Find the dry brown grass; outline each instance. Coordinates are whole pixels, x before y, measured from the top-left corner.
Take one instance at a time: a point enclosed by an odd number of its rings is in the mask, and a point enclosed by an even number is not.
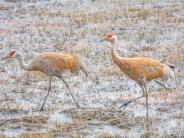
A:
[[[86,128],[87,126],[87,122],[83,120],[76,120],[78,119],[75,120],[71,123],[64,123],[58,124],[54,127],[56,128],[51,130],[47,133],[51,134],[54,137],[60,136],[64,136],[75,137],[77,134],[78,136],[82,134],[82,132],[79,132],[82,130]]]
[[[106,17],[105,14],[106,16],[105,12],[96,12],[92,13],[77,13],[73,14],[69,17],[71,17],[71,22],[74,24],[80,24],[80,25],[96,23],[104,23],[104,18]]]
[[[52,134],[44,133],[24,133],[22,134],[21,134],[19,138],[53,138],[53,135]]]
[[[112,68],[114,67],[103,67],[99,69],[98,73],[95,73],[101,75],[114,76],[112,75],[119,76],[123,76],[124,75],[120,69],[116,67]]]
[[[142,119],[140,118],[135,119],[131,118],[127,118],[124,112],[116,111],[113,110],[115,109],[110,109],[106,110],[102,109],[90,109],[77,111],[73,109],[72,110],[68,110],[64,112],[67,113],[71,115],[71,116],[77,120],[88,121],[93,120],[97,120],[106,124],[106,123],[114,126],[118,126],[120,128],[124,128],[128,129],[132,126],[134,126],[140,124],[142,122],[143,124],[143,117]],[[91,121],[90,123],[92,123]]]
[[[184,60],[184,48],[182,43],[177,43],[173,45],[169,45],[170,49],[167,49],[170,54],[166,54],[165,52],[164,56],[165,55],[163,60],[167,61],[174,64],[181,62],[183,62]]]
[[[31,127],[40,128],[46,127],[44,126],[47,122],[48,117],[41,116],[37,116],[31,117],[26,116],[26,117],[21,118],[5,119],[0,120],[0,125],[1,127],[6,126],[14,127],[16,128],[21,127],[25,126],[23,127],[29,127],[27,128]]]
[[[96,23],[100,24],[104,23],[113,17],[137,18],[144,19],[148,18],[153,17],[161,22],[165,21],[166,22],[182,22],[182,19],[178,19],[178,17],[174,17],[172,14],[177,11],[178,11],[177,7],[161,9],[162,8],[152,9],[144,9],[132,7],[127,8],[123,7],[118,7],[118,9],[110,11],[107,10],[90,13],[78,12],[73,13],[64,11],[43,11],[39,13],[37,11],[36,15],[54,17],[58,17],[58,16],[62,17],[66,17],[68,18],[70,23],[80,25],[92,24],[96,24]],[[40,26],[51,27],[56,27],[57,29],[58,25],[57,24],[53,25],[45,25],[41,23]],[[63,26],[64,27],[63,25],[59,25],[59,26]]]
[[[145,131],[145,133],[141,135],[141,138],[145,138],[154,137],[158,137],[158,135],[157,131]]]
[[[118,135],[119,134],[113,135],[109,133],[103,133],[99,135],[98,138],[122,138],[122,136]]]
[[[103,19],[105,16],[106,15],[105,12],[101,11],[103,12],[86,13],[81,12],[77,12],[73,13],[64,11],[44,11],[46,12],[37,13],[35,14],[44,16],[57,17],[59,16],[64,17],[68,17],[70,20],[72,24],[81,24],[79,25],[85,24],[98,23],[102,23],[104,22]]]
[[[28,123],[32,123],[37,124],[35,123],[39,124],[43,124],[47,123],[47,121],[48,117],[40,116],[36,116],[32,117],[23,117],[22,120],[23,122]]]

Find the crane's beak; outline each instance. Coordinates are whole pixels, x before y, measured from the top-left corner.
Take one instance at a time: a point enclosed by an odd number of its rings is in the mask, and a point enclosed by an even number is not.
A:
[[[100,42],[105,41],[107,39],[105,38],[104,38],[99,41]]]

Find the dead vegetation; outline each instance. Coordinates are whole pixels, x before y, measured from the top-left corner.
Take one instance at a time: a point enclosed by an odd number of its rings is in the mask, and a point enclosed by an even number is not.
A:
[[[101,122],[105,124],[108,124],[119,127],[119,128],[123,128],[130,129],[132,125],[133,126],[137,125],[142,122],[143,123],[144,121],[142,120],[141,122],[141,118],[137,118],[137,119],[127,117],[125,112],[119,111],[112,109],[105,110],[103,109],[90,109],[80,110],[78,111],[74,109],[71,109],[63,112],[69,115],[73,118],[77,120],[86,121],[84,122],[88,121],[89,124],[92,124],[94,123],[91,121],[96,120],[98,125]],[[144,119],[143,117],[142,119]],[[89,122],[90,120],[90,123]]]
[[[1,127],[7,126],[11,126],[9,127],[16,126],[17,128],[20,127],[39,127],[37,128],[41,127],[45,127],[44,126],[47,122],[48,117],[40,116],[32,116],[34,117],[30,116],[31,117],[27,116],[24,116],[26,117],[19,118],[5,119],[1,119],[0,122],[1,129],[3,128]]]
[[[121,138],[121,136],[119,135],[114,135],[107,133],[103,133],[101,134],[97,137],[102,138]]]
[[[50,135],[46,133],[24,133],[26,134],[22,134],[21,133],[20,138],[52,138],[52,135]]]

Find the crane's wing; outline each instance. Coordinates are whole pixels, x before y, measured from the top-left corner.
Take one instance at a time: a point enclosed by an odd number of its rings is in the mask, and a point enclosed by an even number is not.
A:
[[[54,59],[50,59],[46,57],[42,59],[40,63],[45,73],[46,73],[50,76],[60,76],[61,74],[60,70],[58,69],[58,65],[63,63],[64,65],[66,62],[63,58],[57,57],[57,59],[53,60]]]

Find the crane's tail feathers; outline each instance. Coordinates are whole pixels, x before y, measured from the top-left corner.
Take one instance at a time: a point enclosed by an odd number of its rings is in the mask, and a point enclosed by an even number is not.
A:
[[[85,75],[87,77],[88,77],[88,73],[86,65],[83,61],[82,57],[78,58],[80,57],[77,55],[73,55],[76,59],[78,63],[78,69],[82,71]]]
[[[88,77],[88,73],[86,65],[83,61],[84,60],[82,60],[78,58],[79,67],[83,73],[84,73],[86,77]]]
[[[87,77],[88,77],[88,73],[87,69],[83,66],[80,66],[80,68],[86,76]]]
[[[168,66],[174,71],[174,67],[175,68],[173,64],[166,62],[164,63]]]
[[[173,69],[174,72],[175,67],[173,65],[169,64],[168,66],[172,69]]]
[[[174,66],[170,64],[166,63],[165,62],[164,70],[164,74],[168,77],[172,78],[174,81],[175,77]]]
[[[174,67],[175,69],[174,64],[168,63],[170,62],[162,61],[160,62],[168,66],[172,69],[173,69],[174,72]]]

